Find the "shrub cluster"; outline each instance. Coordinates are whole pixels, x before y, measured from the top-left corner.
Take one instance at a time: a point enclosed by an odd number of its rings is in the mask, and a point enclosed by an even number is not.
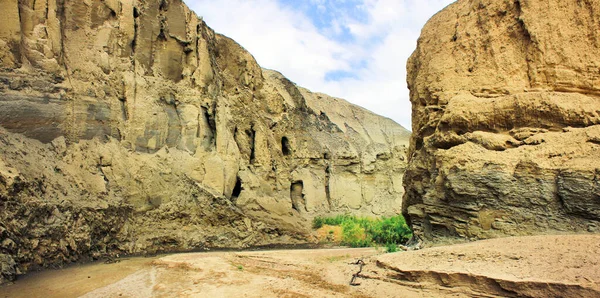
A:
[[[315,217],[313,220],[313,228],[317,229],[322,227],[323,225],[342,226],[342,244],[354,247],[365,247],[375,245],[385,245],[388,249],[398,244],[402,244],[409,240],[412,236],[412,232],[402,215],[374,219],[365,217],[358,217],[350,215],[339,215],[332,217]]]

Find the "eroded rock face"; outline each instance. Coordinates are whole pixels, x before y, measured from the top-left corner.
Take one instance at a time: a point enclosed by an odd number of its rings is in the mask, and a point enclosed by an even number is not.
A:
[[[417,47],[408,64],[408,79],[413,109],[413,135],[411,139],[409,167],[405,177],[406,192],[403,208],[417,231],[429,237],[448,235],[475,238],[530,234],[552,231],[597,231],[600,218],[600,65],[600,1],[511,1],[467,0],[454,3],[433,17],[424,28]]]
[[[409,132],[397,124],[344,101],[302,89],[274,71],[262,70],[251,55],[232,40],[215,33],[179,0],[34,1],[0,0],[0,142],[0,250],[3,277],[35,267],[58,265],[85,258],[119,254],[306,242],[312,216],[340,212],[381,215],[399,212],[403,190],[402,183]]]

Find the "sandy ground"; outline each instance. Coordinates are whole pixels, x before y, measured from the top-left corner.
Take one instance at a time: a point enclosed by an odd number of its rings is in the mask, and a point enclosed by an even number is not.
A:
[[[0,287],[0,297],[512,297],[600,297],[600,236],[587,235],[505,238],[391,254],[373,248],[355,249],[285,250],[277,251],[189,253],[150,258],[125,259],[113,264],[90,264],[32,274],[11,285]],[[355,287],[349,284],[353,274],[361,267],[355,264],[360,258],[365,262]]]
[[[357,279],[358,286],[349,285],[352,275],[359,270],[359,265],[350,264],[362,258],[367,264],[363,270],[376,265],[372,259],[384,253],[380,250],[372,248],[354,249],[342,248],[336,249],[264,251],[254,252],[223,252],[178,254],[152,258],[134,258],[111,264],[90,264],[33,274],[19,280],[14,284],[0,288],[0,297],[200,297],[399,297],[426,297],[439,296],[442,292],[436,289],[431,290],[401,286],[374,279]]]
[[[562,235],[501,238],[448,246],[436,247],[408,253],[386,254],[376,258],[378,272],[370,274],[370,277],[411,286],[423,284],[454,288],[463,288],[467,292],[496,296],[555,297],[600,297],[600,235]]]

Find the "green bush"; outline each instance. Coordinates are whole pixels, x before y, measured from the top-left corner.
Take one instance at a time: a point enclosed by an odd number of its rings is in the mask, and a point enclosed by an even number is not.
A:
[[[313,220],[313,227],[314,229],[318,229],[322,227],[324,223],[324,219],[321,217],[315,217]]]
[[[352,247],[363,247],[370,246],[372,240],[366,232],[365,228],[355,219],[349,219],[341,223],[342,231],[342,244],[348,245]]]
[[[386,252],[389,253],[397,252],[398,250],[398,249],[397,245],[392,243],[388,243],[386,246]]]
[[[338,216],[330,217],[318,217],[318,216],[313,219],[313,228],[316,229],[321,228],[323,225],[340,226],[345,222],[350,221],[355,221],[358,219],[354,216],[348,215],[336,215]]]
[[[363,247],[370,246],[375,244],[380,245],[386,245],[389,252],[393,245],[394,252],[397,249],[396,244],[402,244],[409,240],[412,236],[412,231],[411,231],[402,215],[387,217],[376,219],[346,215],[339,215],[332,217],[315,217],[313,221],[313,226],[316,230],[324,225],[342,226],[342,244],[348,245],[352,247]]]
[[[391,243],[396,244],[400,244],[404,243],[409,240],[412,236],[412,232],[406,223],[405,219],[400,215],[392,217],[384,218],[375,222],[370,228],[367,232],[372,235],[374,242],[380,244],[387,244]]]

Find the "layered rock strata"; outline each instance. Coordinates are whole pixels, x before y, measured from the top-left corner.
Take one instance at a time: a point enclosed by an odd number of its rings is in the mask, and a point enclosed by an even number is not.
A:
[[[234,41],[213,31],[179,0],[32,1],[2,0],[0,4],[0,171],[0,282],[37,267],[59,266],[73,261],[110,255],[275,244],[309,242],[310,219],[316,215],[346,212],[371,215],[399,213],[409,132],[392,121],[343,101],[298,87],[277,72],[261,69],[252,56]]]
[[[600,2],[591,0],[573,1],[519,1],[459,0],[429,20],[408,63],[408,80],[413,111],[413,131],[410,148],[410,162],[405,178],[406,193],[403,208],[417,232],[427,237],[450,236],[476,238],[556,232],[598,231],[600,226],[600,84]]]

